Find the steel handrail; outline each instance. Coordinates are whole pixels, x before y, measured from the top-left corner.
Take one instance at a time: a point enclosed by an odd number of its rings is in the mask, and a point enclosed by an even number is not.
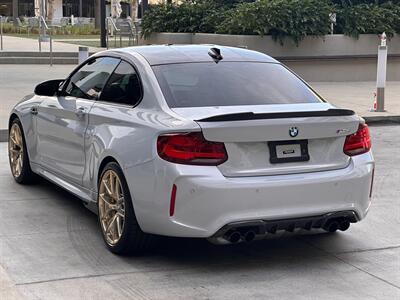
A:
[[[106,20],[107,29],[106,40],[106,45],[108,50],[109,48],[109,27],[110,21],[114,31],[119,32],[120,30],[116,25],[112,17],[107,17]],[[116,35],[114,35],[114,45],[116,48]],[[122,41],[120,36],[120,46],[122,46]]]
[[[47,24],[47,23],[43,16],[40,16],[38,17],[39,21],[39,52],[41,52],[41,48],[42,36],[48,36],[47,35],[47,33],[49,33],[50,53],[50,66],[54,65],[53,64],[53,53],[52,36],[51,31],[52,31]],[[41,30],[43,28],[44,28],[43,35],[42,35]]]
[[[108,22],[111,22],[112,26],[113,24],[114,30],[119,31],[119,30],[116,25],[112,17],[107,17],[106,20],[107,18]]]

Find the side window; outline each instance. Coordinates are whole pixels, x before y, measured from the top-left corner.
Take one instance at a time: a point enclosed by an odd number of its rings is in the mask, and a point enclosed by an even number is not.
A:
[[[139,78],[134,68],[128,63],[122,60],[121,62],[112,75],[104,88],[100,96],[101,101],[111,102],[121,104],[135,105],[140,101],[142,94]]]
[[[97,99],[112,72],[116,68],[120,61],[119,59],[108,57],[101,57],[93,60],[87,63],[72,76],[65,91],[69,95],[75,97],[89,99]]]

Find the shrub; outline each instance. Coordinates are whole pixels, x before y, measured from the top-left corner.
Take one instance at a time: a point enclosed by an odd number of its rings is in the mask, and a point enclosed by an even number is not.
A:
[[[306,35],[322,36],[330,32],[330,24],[329,13],[337,12],[337,24],[334,32],[356,37],[364,33],[380,33],[384,31],[391,37],[395,32],[400,33],[400,0],[186,0],[181,5],[171,4],[152,5],[143,17],[142,26],[142,34],[147,37],[154,32],[169,32],[218,33],[257,35],[270,35],[276,40],[283,42],[285,38],[292,39],[297,45]]]
[[[142,20],[142,33],[144,37],[148,37],[153,32],[216,32],[216,25],[224,19],[224,6],[213,1],[199,1],[197,2],[187,1],[179,5],[175,4],[167,4],[151,5]]]
[[[222,24],[218,26],[218,32],[222,33],[271,35],[275,40],[279,40],[282,44],[285,37],[289,37],[297,44],[307,35],[321,36],[330,32],[330,25],[329,14],[333,11],[333,7],[327,0],[261,0],[256,2],[248,4],[242,4],[232,9],[227,13],[227,17]]]
[[[396,31],[400,33],[400,10],[399,6],[394,6],[390,4],[380,6],[373,4],[361,4],[352,6],[344,8],[338,9],[337,26],[338,32],[357,38],[361,34],[367,33],[378,34],[384,32],[390,37],[393,36]]]

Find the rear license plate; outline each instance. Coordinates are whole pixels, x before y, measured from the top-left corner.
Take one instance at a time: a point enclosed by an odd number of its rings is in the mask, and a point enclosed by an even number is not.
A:
[[[308,151],[308,140],[299,140],[297,141],[284,141],[268,142],[269,149],[270,153],[270,163],[283,163],[305,161],[309,161],[310,157]]]

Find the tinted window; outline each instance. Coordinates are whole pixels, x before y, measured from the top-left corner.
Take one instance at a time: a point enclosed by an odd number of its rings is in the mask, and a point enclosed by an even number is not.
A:
[[[71,96],[88,99],[97,99],[107,80],[120,61],[121,60],[114,58],[104,57],[102,58],[98,58],[89,62],[80,69],[72,76],[70,81],[66,89],[66,93]]]
[[[188,107],[221,106],[278,104],[303,103],[321,102],[318,96],[314,93],[299,79],[282,65],[273,63],[241,62],[222,62],[218,63],[192,63],[161,65],[152,67],[155,73],[168,104],[171,107]]]
[[[134,105],[140,101],[141,97],[141,89],[139,79],[137,74],[134,68],[126,62],[122,61],[121,62],[110,78],[103,90],[100,96],[100,100],[116,103]]]

